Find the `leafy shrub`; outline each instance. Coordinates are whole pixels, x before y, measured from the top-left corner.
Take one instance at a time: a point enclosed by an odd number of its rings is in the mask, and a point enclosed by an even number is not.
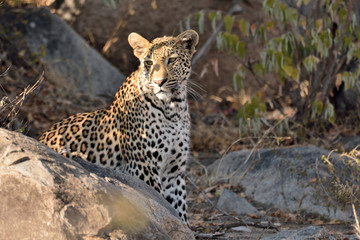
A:
[[[313,1],[299,0],[291,6],[280,0],[263,0],[263,9],[267,16],[266,21],[259,25],[252,24],[245,19],[241,19],[236,22],[235,17],[230,15],[221,16],[220,11],[207,13],[212,29],[216,35],[216,42],[218,49],[238,57],[240,65],[233,77],[235,89],[244,88],[242,83],[248,72],[253,73],[259,82],[264,85],[270,84],[264,76],[268,74],[275,74],[276,86],[281,86],[282,90],[281,100],[286,102],[284,98],[291,99],[290,103],[296,110],[296,121],[307,124],[312,123],[335,122],[336,110],[330,99],[333,94],[333,90],[343,85],[345,90],[359,87],[358,79],[360,75],[360,66],[358,60],[360,56],[360,37],[359,14],[354,13],[355,5],[354,1],[332,0],[317,0]],[[240,119],[246,119],[250,117],[256,119],[266,111],[264,102],[259,102],[259,98],[255,97],[245,105],[239,113]],[[243,39],[251,39],[261,45],[261,50],[257,59],[251,61],[247,59],[255,57],[247,55],[247,47]],[[201,33],[204,28],[205,12],[201,11],[195,15]],[[284,112],[278,99],[272,98],[272,102],[277,102],[274,106],[280,106],[280,111]],[[220,20],[224,22],[224,29],[218,29]],[[190,26],[190,16],[185,22],[186,28]]]

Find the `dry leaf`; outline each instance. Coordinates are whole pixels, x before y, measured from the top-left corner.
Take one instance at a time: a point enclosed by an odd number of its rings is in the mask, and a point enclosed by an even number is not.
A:
[[[338,90],[339,88],[342,83],[342,77],[341,73],[338,73],[336,76],[336,80],[335,85]]]
[[[158,9],[157,8],[157,1],[156,0],[152,0],[151,5],[154,10]]]
[[[213,59],[210,61],[213,67],[213,69],[217,77],[219,77],[219,70],[218,63],[218,59]]]

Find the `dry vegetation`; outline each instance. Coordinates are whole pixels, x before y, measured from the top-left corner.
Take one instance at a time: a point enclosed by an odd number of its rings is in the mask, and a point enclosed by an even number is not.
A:
[[[53,123],[70,115],[80,112],[90,111],[96,108],[105,107],[106,103],[102,99],[86,94],[78,92],[70,87],[66,87],[60,79],[53,79],[44,73],[41,64],[27,65],[18,64],[17,56],[11,55],[3,48],[0,52],[2,56],[0,70],[1,74],[0,79],[0,126],[16,131],[20,131],[29,136],[36,138]]]

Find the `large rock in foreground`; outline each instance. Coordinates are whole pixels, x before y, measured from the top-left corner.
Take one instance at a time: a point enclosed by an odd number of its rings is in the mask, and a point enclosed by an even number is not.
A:
[[[218,160],[208,167],[210,177],[213,182],[220,181],[229,181],[233,184],[239,184],[244,187],[246,196],[269,207],[273,207],[281,209],[286,212],[304,212],[312,215],[347,221],[353,221],[353,216],[346,193],[346,186],[351,186],[356,188],[360,184],[360,180],[357,174],[360,173],[359,166],[353,165],[354,166],[346,165],[339,154],[334,153],[330,154],[330,151],[312,146],[304,146],[300,147],[294,147],[274,149],[260,149],[253,152],[249,150],[242,150],[237,152],[233,152]],[[323,156],[328,157],[331,164],[325,164],[323,160]],[[334,174],[328,170],[333,167]],[[335,201],[337,197],[340,202]]]
[[[95,166],[82,160],[74,161],[61,156],[37,141],[21,134],[0,129],[0,239],[141,239],[194,239],[192,232],[181,221],[172,207],[154,190],[138,179]]]

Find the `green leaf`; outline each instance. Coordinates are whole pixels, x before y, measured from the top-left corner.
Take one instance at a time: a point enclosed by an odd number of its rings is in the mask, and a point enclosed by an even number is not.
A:
[[[323,25],[323,19],[317,19],[315,22],[316,28],[319,33],[322,29]]]
[[[323,104],[322,102],[318,100],[314,100],[312,103],[312,109],[311,118],[313,121],[316,117],[317,116],[321,115],[321,114],[323,110]]]
[[[299,82],[299,70],[296,68],[292,66],[288,65],[284,65],[283,68],[283,69],[286,74],[297,82]]]
[[[285,10],[287,22],[288,20],[293,26],[297,27],[298,21],[298,13],[296,9],[292,8],[288,8]]]
[[[286,4],[282,3],[279,4],[280,8],[280,21],[281,23],[285,23],[287,21],[287,17],[286,12],[287,8]]]
[[[263,7],[266,12],[268,12],[272,9],[273,9],[275,4],[275,0],[265,0],[263,3]],[[270,15],[269,13],[266,14]]]
[[[228,33],[230,33],[232,29],[234,21],[234,17],[230,16],[231,15],[226,15],[224,18],[225,28]]]
[[[242,108],[240,110],[238,114],[238,117],[241,118],[250,119],[250,118],[255,121],[252,125],[258,128],[260,127],[259,122],[256,121],[258,118],[265,114],[266,110],[266,104],[262,101],[260,101],[260,98],[258,93],[252,97],[250,102],[246,102]]]
[[[257,74],[261,73],[260,72],[264,75],[265,74],[265,70],[261,64],[257,63],[253,65],[254,72]]]
[[[320,60],[313,55],[311,55],[307,57],[303,60],[302,64],[303,63],[305,67],[305,68],[309,73],[317,69],[317,64]]]
[[[357,38],[359,39],[360,37],[360,25],[358,26],[357,27],[357,28],[355,32]]]
[[[250,23],[247,21],[243,19],[240,19],[239,24],[239,28],[243,36],[247,36],[249,35]]]
[[[347,15],[347,10],[344,8],[340,8],[339,13],[338,11],[339,19],[341,24],[345,23]]]
[[[327,103],[326,106],[324,113],[324,118],[328,120],[332,123],[336,122],[335,121],[335,112],[334,107],[331,103]]]
[[[233,81],[234,89],[237,93],[238,91],[238,90],[243,88],[243,77],[237,72],[236,71],[233,75]]]
[[[273,29],[275,27],[275,23],[272,21],[267,21],[265,25],[266,26],[266,30],[268,30],[268,31]]]
[[[198,24],[199,30],[199,31],[202,35],[204,32],[204,19],[205,13],[204,15],[204,10],[202,10],[198,12],[194,15],[196,15],[196,19]]]
[[[354,52],[354,56],[356,56],[358,60],[359,58],[360,60],[360,48],[358,48],[360,47],[356,48]]]
[[[224,39],[221,32],[217,34],[216,37],[216,45],[219,50],[223,51],[224,49]]]
[[[216,25],[217,21],[221,19],[221,12],[219,11],[212,11],[214,12],[209,12],[208,15],[208,17],[211,23],[211,26],[214,33],[216,30],[217,25],[216,27]]]
[[[222,35],[223,37],[226,49],[228,52],[229,54],[232,51],[236,53],[237,53],[237,49],[239,43],[240,46],[239,40],[239,37],[235,34],[227,33],[229,32],[224,32]]]
[[[246,47],[244,42],[242,41],[238,41],[236,45],[236,52],[237,52],[239,57],[241,58],[244,57],[246,51]]]
[[[185,20],[185,28],[186,30],[191,29],[191,28],[190,24],[192,15],[190,15],[186,17]]]
[[[261,25],[259,29],[260,31],[260,35],[263,41],[266,42],[267,40],[266,34],[266,30],[264,25]]]
[[[211,23],[215,18],[216,16],[216,12],[212,11],[210,12],[208,12],[208,17]]]
[[[349,75],[350,75],[349,72],[346,71],[342,73],[342,81],[344,82],[345,86],[345,90],[348,90],[350,87],[350,83],[349,78],[350,80]]]

